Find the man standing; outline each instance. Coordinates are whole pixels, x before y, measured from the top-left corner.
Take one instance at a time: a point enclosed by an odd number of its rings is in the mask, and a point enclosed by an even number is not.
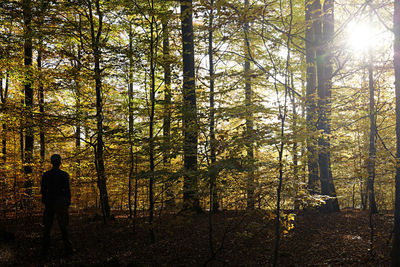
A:
[[[71,195],[69,181],[69,175],[67,172],[60,170],[61,160],[61,156],[55,153],[51,158],[52,169],[44,173],[42,177],[41,186],[42,202],[44,203],[45,207],[43,218],[44,227],[42,253],[42,257],[47,255],[50,242],[50,234],[53,223],[54,217],[56,217],[61,231],[64,244],[65,254],[68,255],[72,254],[72,246],[68,236],[68,230],[67,228],[69,219],[68,210],[71,200]]]

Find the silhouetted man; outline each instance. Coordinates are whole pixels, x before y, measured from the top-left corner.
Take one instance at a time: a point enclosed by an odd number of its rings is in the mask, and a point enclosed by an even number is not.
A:
[[[51,156],[52,169],[44,173],[42,177],[41,186],[42,202],[44,203],[45,207],[43,218],[44,226],[42,256],[46,256],[47,254],[50,242],[50,234],[54,219],[54,215],[56,217],[61,231],[64,244],[65,252],[67,255],[72,253],[72,247],[68,237],[68,230],[67,228],[69,219],[68,210],[71,201],[71,197],[69,181],[69,175],[67,172],[60,170],[61,160],[61,155],[55,154]]]

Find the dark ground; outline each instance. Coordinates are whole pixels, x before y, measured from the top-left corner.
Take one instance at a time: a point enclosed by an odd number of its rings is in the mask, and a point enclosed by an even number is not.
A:
[[[172,215],[164,215],[155,227],[156,240],[155,244],[150,244],[148,226],[143,219],[139,220],[135,232],[129,219],[121,215],[106,225],[99,219],[95,220],[93,215],[84,215],[72,214],[70,222],[70,235],[76,251],[71,257],[63,257],[63,247],[58,226],[53,227],[52,238],[53,242],[47,259],[40,259],[41,216],[39,214],[31,218],[7,219],[0,219],[0,226],[10,232],[15,233],[15,241],[0,243],[0,266],[202,266],[208,261],[208,266],[269,266],[272,261],[274,239],[273,238],[274,229],[270,214],[260,211],[250,214],[229,211],[214,215],[214,248],[216,252],[215,259],[211,257],[209,246],[208,215],[204,214],[185,217]],[[390,242],[393,218],[389,213],[374,215],[374,236],[373,257],[370,256],[369,241],[370,234],[368,213],[355,210],[345,210],[339,213],[323,214],[315,211],[303,212],[296,216],[293,229],[283,234],[280,249],[279,266],[389,266]]]

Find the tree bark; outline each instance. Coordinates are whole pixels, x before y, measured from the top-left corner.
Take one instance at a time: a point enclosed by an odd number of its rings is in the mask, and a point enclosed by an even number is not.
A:
[[[193,32],[193,13],[192,0],[181,0],[181,19],[182,35],[183,57],[183,131],[184,139],[183,144],[184,170],[185,168],[183,195],[184,210],[193,210],[199,212],[201,211],[198,195],[197,166],[197,152],[198,136],[197,113],[196,97],[195,78],[194,51]]]

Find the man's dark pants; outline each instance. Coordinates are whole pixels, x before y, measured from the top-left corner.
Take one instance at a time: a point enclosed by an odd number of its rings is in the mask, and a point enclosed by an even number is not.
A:
[[[72,246],[70,241],[68,237],[68,231],[67,227],[69,222],[68,206],[64,204],[50,203],[52,204],[46,204],[43,217],[44,228],[43,239],[43,252],[46,254],[50,244],[50,233],[53,225],[54,217],[56,217],[61,231],[65,249],[66,252],[70,252],[72,250]]]

